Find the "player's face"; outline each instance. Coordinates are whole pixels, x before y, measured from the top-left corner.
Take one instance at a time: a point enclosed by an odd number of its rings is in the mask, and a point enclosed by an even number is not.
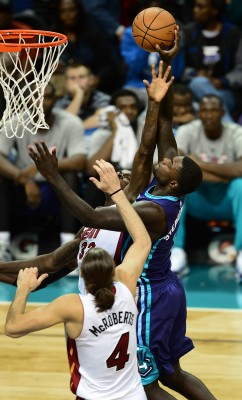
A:
[[[129,95],[127,96],[122,96],[117,98],[115,104],[118,109],[126,115],[129,120],[131,124],[135,122],[138,116],[138,106],[134,97]]]
[[[177,180],[178,178],[183,165],[183,156],[177,156],[172,159],[166,158],[165,158],[154,166],[153,171],[154,175],[158,180],[161,184],[167,185],[171,180]]]
[[[117,172],[120,182],[121,188],[123,189],[130,183],[131,175],[131,171],[127,170],[122,170]]]

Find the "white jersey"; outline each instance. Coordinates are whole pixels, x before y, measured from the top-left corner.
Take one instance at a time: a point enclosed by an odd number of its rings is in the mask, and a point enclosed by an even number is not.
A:
[[[84,314],[83,329],[80,335],[75,339],[71,339],[67,338],[67,343],[68,355],[71,373],[71,388],[72,392],[81,398],[87,400],[145,400],[146,396],[143,388],[138,370],[137,357],[136,323],[137,315],[137,308],[131,293],[125,285],[119,282],[115,282],[114,286],[115,292],[115,301],[113,307],[109,310],[100,313],[95,309],[94,296],[90,294],[80,295],[81,300],[84,308]]]
[[[114,259],[117,265],[120,264],[121,235],[120,232],[111,231],[102,229],[92,228],[85,227],[82,232],[81,237],[77,259],[79,274],[79,278],[78,287],[81,294],[85,294],[86,292],[84,281],[80,276],[80,270],[83,258],[87,252],[89,250],[94,247],[98,247],[103,249],[107,251]]]

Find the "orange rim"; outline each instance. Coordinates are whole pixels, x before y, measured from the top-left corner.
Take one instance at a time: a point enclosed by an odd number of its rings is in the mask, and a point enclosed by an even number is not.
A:
[[[17,30],[0,30],[0,52],[12,52],[19,51],[24,48],[41,48],[58,46],[63,44],[67,42],[67,39],[66,35],[59,33],[50,31],[36,30],[30,30],[21,29]],[[58,40],[50,41],[43,43],[36,42],[36,43],[30,42],[32,43],[11,43],[3,41],[5,40],[15,40],[20,38],[25,39],[32,39],[37,35],[41,35],[45,37],[54,38],[58,38]]]

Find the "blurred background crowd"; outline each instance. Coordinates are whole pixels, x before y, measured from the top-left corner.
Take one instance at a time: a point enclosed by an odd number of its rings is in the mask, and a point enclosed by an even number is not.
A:
[[[220,257],[219,262],[236,262],[236,277],[240,282],[242,277],[242,184],[242,0],[20,0],[0,0],[0,30],[15,29],[30,29],[60,32],[67,36],[68,44],[60,58],[59,65],[45,91],[44,110],[50,130],[38,132],[36,139],[43,138],[49,146],[57,145],[60,170],[71,187],[93,207],[103,206],[105,199],[87,179],[96,172],[92,168],[94,160],[102,158],[113,163],[117,169],[132,169],[132,161],[140,140],[145,117],[147,99],[143,79],[150,79],[150,66],[159,62],[158,53],[149,53],[138,47],[132,36],[132,22],[137,13],[148,7],[162,7],[174,16],[181,31],[181,48],[173,63],[172,68],[175,78],[174,91],[174,133],[181,153],[192,155],[200,164],[204,174],[204,181],[200,189],[187,199],[179,232],[172,254],[172,269],[181,276],[189,272],[189,252],[201,244],[199,236],[190,243],[187,222],[195,229],[200,221],[205,229],[225,230],[233,235],[231,241],[226,237],[218,245]],[[27,146],[34,138],[26,132],[24,139],[8,138],[1,132],[0,137],[0,259],[23,258],[49,251],[72,238],[79,228],[77,223],[59,202],[49,185],[38,174],[28,156]],[[5,100],[2,92],[0,98],[0,117],[5,109]],[[216,257],[214,250],[209,256]]]

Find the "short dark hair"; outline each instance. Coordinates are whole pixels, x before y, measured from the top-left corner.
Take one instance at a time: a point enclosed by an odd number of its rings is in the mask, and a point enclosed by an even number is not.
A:
[[[188,156],[184,156],[179,178],[178,180],[179,186],[179,194],[181,195],[185,195],[190,193],[194,191],[198,188],[202,181],[203,177],[202,171],[201,169],[196,162],[189,157]]]
[[[113,259],[109,253],[103,249],[97,247],[89,250],[85,256],[82,262],[81,270],[82,276],[84,280],[87,291],[92,294],[95,298],[95,304],[98,312],[102,312],[108,310],[113,306],[115,298],[112,290],[113,286],[114,269],[115,265]]]
[[[212,99],[217,99],[219,104],[221,108],[224,108],[224,105],[222,100],[219,96],[215,94],[209,93],[210,94],[206,94],[202,96],[200,100],[199,105],[201,105],[201,104],[205,98]]]

